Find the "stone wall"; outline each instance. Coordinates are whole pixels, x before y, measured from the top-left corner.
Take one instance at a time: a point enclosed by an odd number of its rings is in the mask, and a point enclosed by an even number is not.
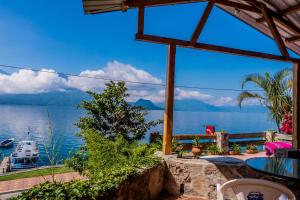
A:
[[[153,200],[158,199],[163,189],[164,180],[165,174],[165,168],[164,164],[151,168],[142,170],[140,176],[137,177],[132,180],[129,181],[124,183],[120,188],[113,199],[116,200]]]
[[[146,169],[142,171],[140,176],[123,184],[115,195],[114,200],[156,200],[163,193],[170,195],[176,195],[183,194],[187,196],[193,196],[200,197],[211,200],[216,200],[216,184],[220,183],[222,184],[232,179],[247,178],[259,178],[274,181],[286,185],[287,183],[282,180],[276,180],[258,173],[248,168],[244,163],[244,161],[236,158],[219,156],[201,157],[200,159],[184,158],[179,158],[175,155],[169,155],[167,156],[160,154],[159,155],[162,159],[162,164],[156,167],[150,169]],[[298,197],[300,197],[299,185],[297,188],[291,188]],[[225,197],[232,200],[233,194],[229,190]]]
[[[264,177],[246,167],[243,161],[239,159],[227,157],[204,157],[200,159],[179,159],[174,155],[169,156],[161,156],[164,158],[166,167],[165,182],[164,191],[169,194],[177,195],[181,193],[188,196],[193,196],[202,197],[206,199],[215,200],[216,198],[216,183],[221,183],[222,184],[229,180],[241,178],[261,178],[268,179],[268,177]],[[231,199],[234,195],[229,191],[226,197]]]

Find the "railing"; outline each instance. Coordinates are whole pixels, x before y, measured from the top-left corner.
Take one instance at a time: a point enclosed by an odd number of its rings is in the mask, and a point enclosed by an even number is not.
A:
[[[211,143],[213,143],[217,144],[219,148],[224,150],[228,150],[229,146],[235,143],[235,144],[239,144],[241,146],[245,146],[250,144],[257,145],[264,145],[266,141],[282,140],[286,140],[290,141],[292,140],[292,136],[284,134],[279,134],[268,131],[264,132],[244,133],[234,133],[236,134],[228,133],[223,133],[217,132],[213,135],[199,134],[174,134],[172,138],[184,145],[184,149],[191,149],[192,147],[192,143],[191,141],[198,137],[201,141],[200,140],[201,143],[204,147]],[[158,133],[160,132],[150,133],[150,142],[153,142],[156,138],[161,137],[163,137]]]

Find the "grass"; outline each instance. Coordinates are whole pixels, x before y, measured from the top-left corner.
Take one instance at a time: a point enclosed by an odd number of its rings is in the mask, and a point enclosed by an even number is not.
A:
[[[32,177],[43,176],[52,174],[52,169],[48,168],[44,169],[39,169],[23,172],[16,173],[0,176],[0,181],[14,180],[17,179],[28,178]],[[54,169],[54,173],[57,174],[65,173],[69,172],[73,172],[74,170],[69,168],[65,166],[60,166],[62,167],[55,167]]]

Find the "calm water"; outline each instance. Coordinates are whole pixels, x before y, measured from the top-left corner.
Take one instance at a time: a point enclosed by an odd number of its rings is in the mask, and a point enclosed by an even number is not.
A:
[[[29,127],[31,129],[31,133],[30,137],[38,143],[40,151],[40,158],[39,165],[44,165],[48,164],[45,152],[44,147],[47,142],[49,122],[47,114],[49,112],[52,123],[55,137],[60,142],[60,151],[61,157],[66,158],[69,154],[70,151],[74,151],[82,144],[82,140],[75,135],[79,131],[74,124],[76,123],[79,117],[84,115],[84,111],[71,107],[54,107],[30,106],[0,105],[0,140],[12,137],[19,141],[27,138],[27,131]],[[269,119],[268,115],[264,113],[237,113],[203,112],[192,112],[176,111],[174,114],[174,133],[204,133],[204,124],[211,124],[216,125],[217,130],[223,129],[231,133],[246,132],[257,132],[275,128],[275,124],[271,121]],[[150,111],[147,117],[149,119],[163,119],[163,111]],[[13,148],[0,150],[1,154],[8,155],[12,152]],[[153,131],[162,131],[162,125],[154,127]],[[148,133],[145,139],[145,141],[148,140]]]

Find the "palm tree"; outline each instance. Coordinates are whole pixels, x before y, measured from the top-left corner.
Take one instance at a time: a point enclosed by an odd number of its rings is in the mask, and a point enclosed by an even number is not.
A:
[[[241,86],[243,90],[248,82],[253,83],[262,89],[262,91],[252,92],[254,91],[243,91],[238,97],[238,104],[240,108],[243,101],[249,99],[256,99],[263,105],[267,107],[271,116],[275,120],[278,130],[283,116],[287,111],[291,111],[292,106],[291,87],[292,87],[290,83],[291,77],[291,69],[283,69],[278,72],[272,76],[268,73],[263,74],[265,75],[255,74],[250,74],[245,77]]]

